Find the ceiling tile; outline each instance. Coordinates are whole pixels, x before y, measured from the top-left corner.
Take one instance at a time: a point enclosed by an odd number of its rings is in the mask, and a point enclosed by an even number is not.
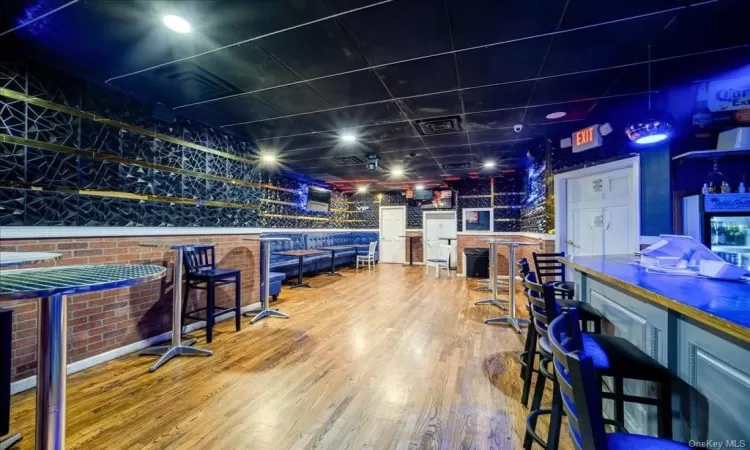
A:
[[[648,87],[648,70],[646,65],[640,65],[631,67],[586,73],[575,75],[539,80],[536,84],[530,104],[535,105],[591,99],[600,97],[647,91]],[[566,110],[563,105],[561,110]]]
[[[350,107],[339,110],[341,114],[349,119],[342,128],[347,126],[351,127],[366,124],[372,124],[382,122],[390,122],[403,120],[403,116],[395,102],[389,102],[376,104]]]
[[[374,141],[387,140],[401,138],[407,138],[416,136],[414,129],[408,122],[402,122],[400,123],[378,125],[363,127],[358,130],[360,140],[365,141]]]
[[[202,111],[203,115],[208,118],[212,118],[215,113],[222,118],[220,125],[232,124],[242,122],[267,119],[283,115],[281,111],[263,102],[251,95],[244,95],[186,108],[187,111]]]
[[[453,54],[390,65],[375,70],[395,97],[404,97],[456,89],[459,87],[456,78],[456,69]]]
[[[423,136],[422,138],[427,146],[428,148],[437,147],[442,147],[462,145],[468,145],[468,141],[466,133],[462,132],[455,133],[448,133],[435,135]]]
[[[462,110],[461,99],[458,92],[434,95],[398,100],[408,118],[416,119],[456,115],[462,114]]]
[[[512,110],[498,111],[484,113],[466,114],[465,129],[472,131],[478,131],[488,129],[506,128],[512,131],[513,125],[522,123],[524,115],[524,109],[516,109]]]
[[[296,73],[305,79],[334,74],[365,67],[365,62],[350,40],[335,21],[328,20],[274,35],[264,39],[258,43]]]
[[[462,87],[464,88],[484,85],[488,84],[532,79],[537,77],[545,55],[552,41],[552,37],[544,37],[463,52],[456,54]]]
[[[449,6],[455,46],[459,49],[532,36],[555,31],[566,3],[564,0],[508,0],[498,1],[476,0],[449,0]]]
[[[472,148],[467,145],[463,146],[449,146],[438,148],[431,148],[430,151],[433,157],[438,158],[438,159],[443,158],[455,156],[464,156],[472,154]]]
[[[310,112],[333,107],[329,103],[309,86],[305,84],[298,84],[296,85],[268,90],[252,94],[260,100],[284,113],[286,115]]]
[[[473,145],[484,143],[490,143],[514,141],[524,138],[523,133],[517,133],[511,128],[500,128],[496,129],[488,129],[469,132],[468,136]]]
[[[740,76],[748,70],[748,61],[750,61],[750,46],[731,50],[658,62],[652,63],[652,87],[657,90],[661,89],[676,88],[680,86],[689,85],[699,80],[707,80],[715,78],[730,78]]]
[[[543,76],[568,73],[594,69],[598,69],[648,60],[648,44],[657,40],[661,31],[670,21],[675,16],[664,14],[623,22],[562,34],[556,36],[542,73]]]
[[[378,143],[390,151],[397,151],[406,150],[410,151],[415,150],[424,150],[425,148],[423,141],[420,137],[414,137],[410,138],[396,139],[385,140]]]
[[[578,0],[569,3],[562,25],[562,29],[568,29],[600,23],[668,10],[674,8],[683,6],[687,3],[683,0],[638,0],[616,1],[608,2],[605,8],[599,0]],[[667,16],[674,13],[665,13]]]
[[[390,97],[375,73],[372,71],[363,71],[319,80],[308,83],[335,107],[347,106],[390,99]]]
[[[470,89],[462,91],[465,109],[467,113],[471,113],[501,109],[518,108],[526,106],[532,93],[534,82],[522,82],[484,88]]]
[[[447,14],[443,3],[432,0],[400,0],[344,16],[338,19],[355,40],[370,64],[377,65],[451,50]],[[335,10],[343,10],[350,0],[331,0]]]
[[[250,124],[239,125],[235,128],[241,129],[247,134],[259,139],[268,138],[277,138],[292,135],[306,133],[320,132],[338,129],[340,124],[345,122],[344,117],[337,111],[329,111],[288,118],[275,119],[257,122]]]

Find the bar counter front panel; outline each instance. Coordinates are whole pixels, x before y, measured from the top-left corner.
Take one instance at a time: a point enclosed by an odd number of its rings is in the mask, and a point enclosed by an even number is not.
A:
[[[602,312],[607,322],[602,332],[624,337],[669,369],[677,379],[673,384],[673,409],[680,412],[674,416],[674,439],[686,442],[704,442],[710,439],[718,442],[748,440],[750,436],[750,422],[746,421],[747,406],[750,402],[750,329],[744,323],[750,311],[750,285],[738,283],[679,277],[649,273],[642,267],[631,265],[632,256],[584,256],[561,260],[569,267],[580,300],[590,303]],[[635,404],[626,404],[626,428],[631,432],[656,435],[656,408]],[[635,395],[654,393],[656,389],[647,382],[625,381],[625,392]],[[605,411],[611,412],[611,406],[605,402]]]

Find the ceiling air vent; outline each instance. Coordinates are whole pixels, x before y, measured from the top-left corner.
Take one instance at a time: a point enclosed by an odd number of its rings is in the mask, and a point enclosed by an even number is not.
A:
[[[426,119],[415,121],[422,135],[433,135],[445,133],[450,133],[463,131],[462,129],[462,125],[460,116],[448,116],[444,117]]]
[[[347,165],[362,164],[365,162],[363,158],[356,156],[343,156],[331,158],[332,162],[333,162],[339,165]]]
[[[470,168],[471,164],[467,162],[468,163],[461,163],[443,164],[439,165],[440,169],[444,170],[465,169]]]

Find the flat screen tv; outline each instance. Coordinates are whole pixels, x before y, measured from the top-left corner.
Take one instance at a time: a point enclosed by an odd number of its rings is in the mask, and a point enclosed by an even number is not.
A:
[[[425,201],[421,206],[422,209],[453,209],[453,194],[452,190],[436,190],[434,191],[429,191],[432,195],[429,201]]]
[[[306,210],[312,211],[329,212],[331,195],[331,191],[326,189],[313,186],[308,186],[307,193],[307,199]]]

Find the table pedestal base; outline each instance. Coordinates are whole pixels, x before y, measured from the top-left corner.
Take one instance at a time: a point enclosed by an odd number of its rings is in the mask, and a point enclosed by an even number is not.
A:
[[[311,285],[303,282],[304,283],[299,283],[287,286],[291,289],[300,288],[302,287],[311,288]]]
[[[10,448],[22,439],[22,435],[20,433],[16,433],[8,436],[0,441],[0,450],[6,450]]]
[[[181,342],[179,345],[174,345],[160,346],[146,349],[141,352],[140,355],[161,355],[161,357],[153,364],[149,370],[150,372],[154,372],[161,366],[173,358],[180,356],[212,356],[213,352],[209,350],[195,348],[191,347],[196,341],[195,339],[190,339]]]
[[[342,274],[338,272],[329,272],[325,275],[328,276],[342,276]]]
[[[485,319],[484,324],[507,324],[511,326],[515,329],[518,334],[522,333],[521,326],[529,326],[530,322],[529,320],[525,319],[509,317],[500,317],[496,318],[489,318]]]
[[[287,319],[289,318],[289,316],[281,312],[276,309],[263,309],[257,310],[247,312],[246,315],[252,314],[256,315],[251,319],[250,324],[254,323],[262,319],[267,317],[271,317]]]
[[[498,307],[502,309],[507,309],[507,306],[500,302],[496,299],[490,298],[486,298],[488,299],[483,299],[479,301],[475,302],[475,305],[493,305]]]

